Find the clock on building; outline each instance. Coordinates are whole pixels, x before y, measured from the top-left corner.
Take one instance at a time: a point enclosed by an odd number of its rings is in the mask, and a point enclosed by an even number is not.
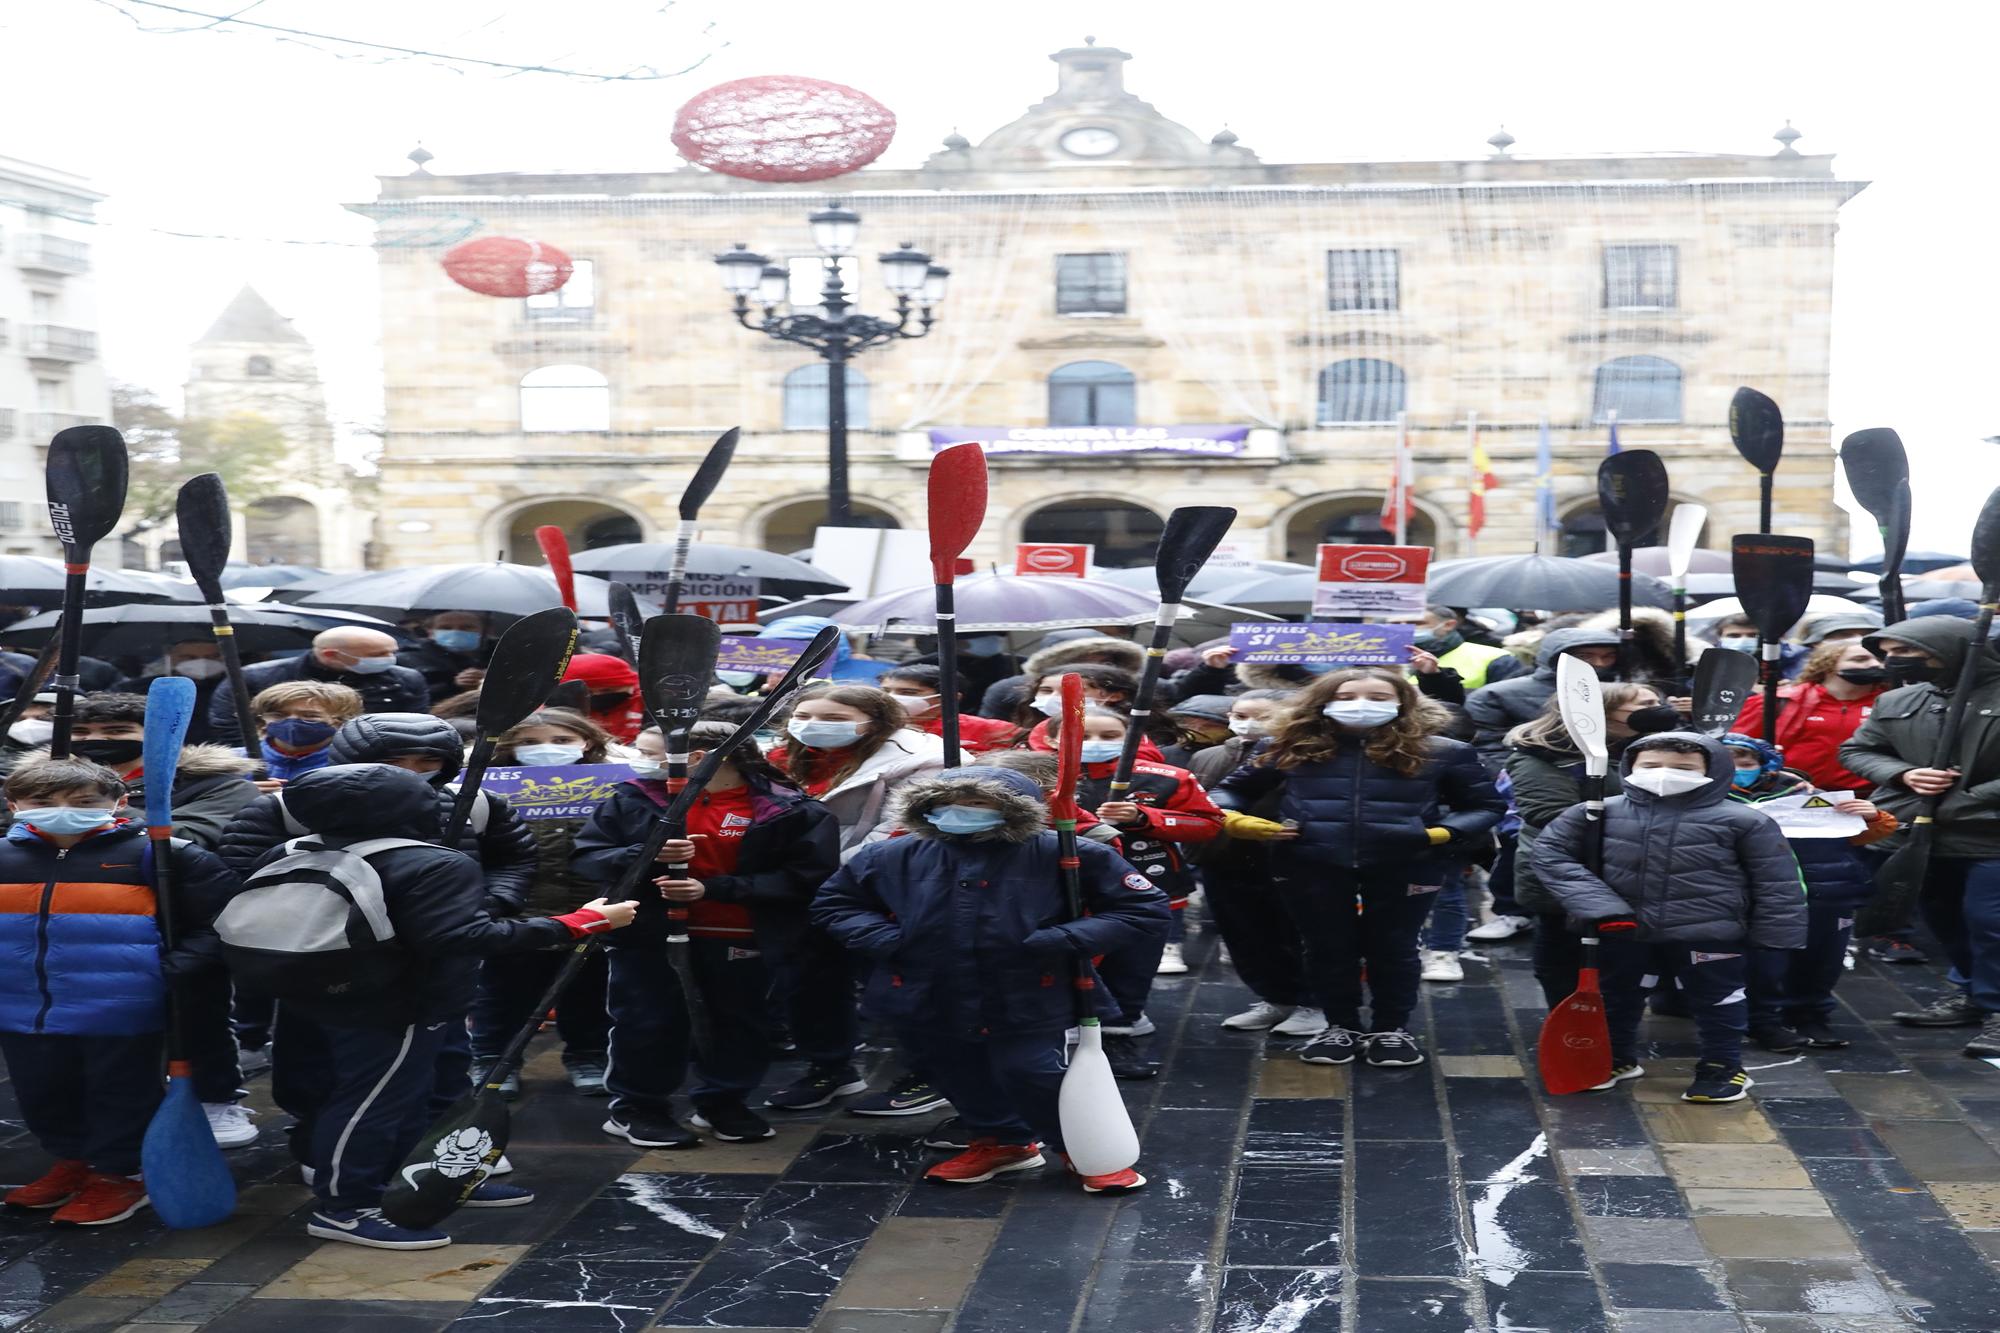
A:
[[[1121,145],[1120,137],[1111,129],[1100,127],[1080,127],[1069,131],[1062,135],[1059,142],[1061,147],[1070,154],[1083,157],[1103,157],[1117,151]]]

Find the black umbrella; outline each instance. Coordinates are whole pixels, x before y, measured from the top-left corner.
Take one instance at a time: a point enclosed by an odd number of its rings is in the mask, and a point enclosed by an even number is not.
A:
[[[449,611],[470,611],[509,619],[564,604],[554,577],[544,568],[496,562],[488,563],[427,566],[315,579],[311,591],[283,599],[297,606],[346,608],[392,618]],[[609,617],[608,583],[600,578],[580,576],[576,580],[579,615],[603,620]]]
[[[1617,567],[1582,559],[1536,555],[1516,555],[1450,560],[1431,566],[1426,597],[1432,602],[1461,607],[1499,607],[1557,612],[1602,610],[1619,605]],[[1634,604],[1666,609],[1672,604],[1669,586],[1660,579],[1635,573],[1632,582]]]
[[[1878,600],[1880,595],[1872,585],[1857,582],[1844,572],[1835,572],[1821,568],[1815,570],[1812,582],[1812,592],[1844,597],[1854,600]],[[1734,595],[1737,591],[1734,573],[1689,574],[1687,590],[1692,597],[1710,598]]]
[[[304,579],[325,576],[329,571],[303,565],[289,564],[256,565],[232,563],[224,567],[220,581],[223,588],[228,589],[239,587],[275,587],[289,585]]]
[[[210,615],[205,605],[157,604],[129,604],[85,610],[82,616],[82,651],[96,657],[148,659],[161,655],[173,643],[189,640],[210,642]],[[371,616],[332,610],[261,605],[232,607],[229,615],[245,657],[304,648],[320,632],[339,625],[354,625],[393,633],[395,627]],[[38,649],[55,626],[60,614],[51,611],[6,627],[0,637],[10,647]]]
[[[54,606],[61,601],[65,576],[63,563],[59,559],[19,555],[0,555],[0,604],[19,606]],[[142,572],[103,568],[93,565],[86,579],[86,603],[97,607],[139,602],[160,602],[180,600],[174,583]]]
[[[760,549],[694,542],[690,548],[686,566],[690,576],[757,578],[760,595],[799,599],[819,594],[847,591],[848,585],[825,571],[794,557]],[[602,547],[574,553],[572,560],[574,569],[605,575],[658,571],[662,576],[672,567],[674,543],[635,543]]]

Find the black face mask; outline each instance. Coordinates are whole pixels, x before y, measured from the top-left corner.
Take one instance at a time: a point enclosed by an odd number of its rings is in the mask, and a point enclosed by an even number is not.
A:
[[[630,692],[619,693],[591,694],[589,698],[589,711],[594,714],[601,714],[625,708],[631,699]]]
[[[1899,656],[1886,659],[1883,668],[1889,681],[1898,686],[1936,682],[1942,675],[1942,667],[1928,663],[1922,658],[1910,656]]]
[[[1592,668],[1598,681],[1607,683],[1617,681],[1619,677],[1619,668],[1615,665]]]
[[[1670,705],[1660,704],[1632,710],[1627,716],[1626,725],[1637,735],[1641,736],[1679,729],[1683,724],[1681,716],[1677,710]]]
[[[71,747],[74,753],[83,758],[108,766],[117,767],[134,762],[142,757],[144,744],[143,740],[92,739],[75,741]]]
[[[1888,680],[1890,674],[1884,666],[1869,667],[1842,669],[1834,673],[1842,680],[1859,685],[1870,685],[1883,683]]]

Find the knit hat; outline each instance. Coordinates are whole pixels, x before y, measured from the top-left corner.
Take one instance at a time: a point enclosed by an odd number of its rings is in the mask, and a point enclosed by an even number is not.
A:
[[[1171,715],[1176,714],[1220,722],[1228,722],[1233,700],[1227,695],[1208,694],[1192,696],[1164,710]]]

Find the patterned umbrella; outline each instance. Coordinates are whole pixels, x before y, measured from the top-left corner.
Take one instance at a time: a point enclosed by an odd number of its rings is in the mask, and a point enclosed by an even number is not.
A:
[[[1151,623],[1156,611],[1156,595],[1094,580],[985,573],[958,578],[955,586],[958,631],[969,634]],[[829,607],[823,614],[852,631],[864,633],[931,634],[935,629],[934,587],[926,583],[884,593],[852,604]],[[1191,603],[1185,619],[1264,619],[1256,614],[1238,615],[1233,607],[1216,608],[1205,603]]]
[[[704,543],[692,543],[687,565],[691,575],[732,576],[758,579],[760,595],[792,599],[845,591],[849,585],[803,560],[765,550]],[[608,579],[613,573],[663,571],[670,569],[673,543],[632,543],[575,552],[572,564],[577,571],[590,571]]]

